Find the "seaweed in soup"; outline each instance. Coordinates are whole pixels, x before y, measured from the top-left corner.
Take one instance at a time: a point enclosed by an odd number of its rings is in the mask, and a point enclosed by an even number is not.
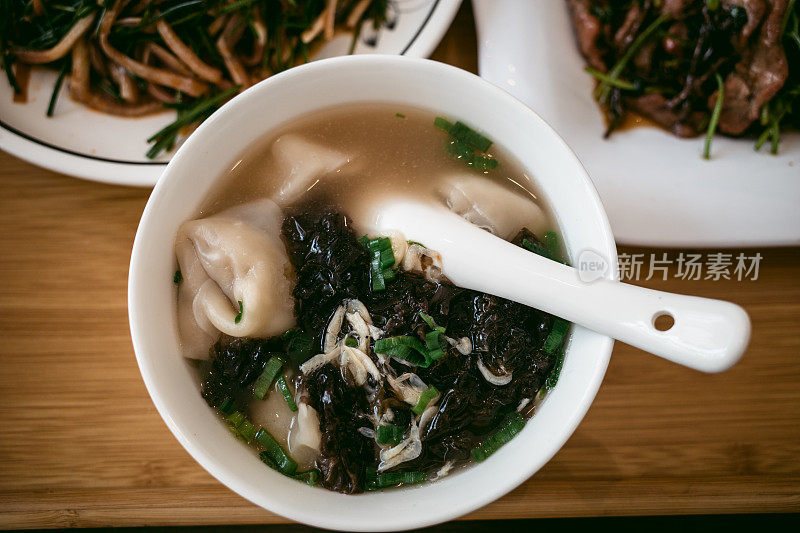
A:
[[[378,292],[367,292],[362,295],[362,300],[370,312],[375,325],[382,329],[387,336],[417,334],[423,332],[427,326],[419,312],[428,313],[437,323],[444,324],[453,298],[462,293],[463,290],[449,283],[436,283],[426,280],[422,275],[409,272],[399,272],[395,280],[386,285],[386,290]]]
[[[420,469],[433,468],[448,461],[462,462],[469,459],[470,451],[525,399],[531,400],[542,386],[554,363],[554,358],[545,354],[541,349],[551,324],[550,315],[505,299],[474,291],[462,290],[460,295],[451,302],[451,312],[445,324],[450,335],[467,336],[472,341],[473,351],[465,356],[452,349],[428,369],[419,369],[418,373],[425,382],[434,385],[442,394],[438,410],[423,436],[425,445],[417,464]],[[513,372],[513,378],[507,385],[497,386],[486,381],[478,369],[478,358],[494,373]]]
[[[366,466],[374,463],[376,457],[375,442],[358,431],[362,427],[372,427],[369,415],[369,404],[362,388],[350,385],[338,368],[331,365],[326,365],[310,375],[301,377],[300,387],[309,396],[309,404],[318,412],[322,431],[320,454],[317,465],[322,474],[322,485],[331,490],[346,493],[355,493],[363,491]]]
[[[226,398],[231,398],[240,403],[246,403],[250,385],[254,382],[263,370],[268,360],[282,350],[280,339],[258,339],[229,337],[225,336],[218,341],[211,349],[211,367],[202,385],[202,395],[208,404],[213,407],[218,408]]]
[[[330,317],[343,300],[356,297],[366,305],[376,326],[383,330],[385,336],[406,335],[422,337],[428,327],[419,312],[427,313],[453,337],[469,337],[474,350],[465,356],[447,345],[444,355],[428,368],[413,369],[426,384],[435,386],[441,393],[437,411],[422,435],[422,452],[418,457],[399,466],[399,470],[435,471],[447,463],[459,464],[470,460],[470,451],[524,400],[531,400],[542,386],[556,359],[544,353],[542,347],[552,325],[552,316],[502,298],[457,287],[446,281],[432,282],[417,274],[399,271],[383,292],[370,291],[368,256],[342,214],[316,210],[312,207],[290,214],[284,222],[283,233],[298,280],[294,293],[299,324],[321,342]],[[364,471],[378,464],[378,448],[373,439],[360,432],[360,428],[371,428],[376,415],[392,408],[393,424],[408,428],[413,416],[410,406],[398,398],[392,389],[383,387],[372,393],[351,383],[346,370],[327,365],[302,379],[299,386],[319,414],[323,440],[318,466],[323,472],[323,487],[347,493],[364,491]],[[487,368],[498,373],[513,372],[513,378],[507,385],[497,386],[488,382],[477,367],[479,358]],[[397,374],[411,370],[395,360],[389,363]],[[536,239],[530,232],[523,232],[515,240],[519,246],[523,237]]]
[[[320,342],[331,315],[344,298],[355,298],[369,291],[369,256],[358,241],[345,216],[339,213],[324,211],[299,211],[286,217],[283,224],[282,231],[291,261],[297,273],[297,281],[293,294],[295,298],[295,310],[300,327]]]

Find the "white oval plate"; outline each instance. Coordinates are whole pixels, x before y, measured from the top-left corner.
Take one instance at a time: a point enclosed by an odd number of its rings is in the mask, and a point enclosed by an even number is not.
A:
[[[783,135],[778,156],[753,151],[753,140],[716,137],[712,145],[712,160],[701,159],[703,139],[678,139],[659,129],[642,127],[615,133],[608,141],[602,138],[605,127],[599,110],[591,95],[595,82],[583,70],[585,63],[577,48],[565,0],[473,0],[478,29],[479,51],[479,68],[481,76],[519,98],[549,122],[579,156],[599,191],[618,242],[635,245],[695,247],[777,245],[799,245],[800,238],[800,134]]]
[[[36,165],[71,176],[120,185],[153,186],[163,171],[170,157],[168,153],[155,161],[144,157],[148,147],[146,139],[173,120],[175,116],[169,112],[150,117],[132,119],[104,115],[71,101],[68,96],[65,83],[58,101],[55,116],[47,119],[46,112],[57,73],[44,69],[32,69],[29,89],[29,101],[25,104],[15,104],[12,99],[13,92],[4,74],[0,78],[0,149]],[[397,12],[396,23],[390,28],[381,28],[374,47],[360,40],[355,50],[356,54],[396,54],[414,57],[426,57],[431,54],[448,28],[462,0],[392,0]],[[348,37],[341,37],[326,45],[314,59],[346,54],[350,43]]]

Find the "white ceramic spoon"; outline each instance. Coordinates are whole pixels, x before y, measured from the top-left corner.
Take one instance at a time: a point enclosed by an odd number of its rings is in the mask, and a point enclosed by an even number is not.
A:
[[[730,302],[657,291],[605,279],[588,282],[580,281],[578,270],[531,253],[478,228],[445,208],[404,201],[397,201],[377,207],[376,212],[377,227],[381,230],[399,230],[410,240],[418,241],[441,253],[444,274],[456,285],[506,298],[547,312],[675,362],[705,372],[721,372],[735,364],[745,351],[750,337],[750,320],[743,308]],[[665,332],[655,328],[655,318],[669,314],[675,321]]]

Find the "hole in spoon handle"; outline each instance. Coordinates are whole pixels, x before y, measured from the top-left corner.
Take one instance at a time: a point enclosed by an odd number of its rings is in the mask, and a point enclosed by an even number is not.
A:
[[[662,292],[611,281],[603,281],[586,287],[587,291],[595,293],[588,301],[606,301],[605,313],[597,313],[594,318],[577,316],[575,321],[627,343],[674,362],[705,372],[718,372],[726,370],[738,361],[746,349],[750,336],[750,320],[743,308],[730,302]]]
[[[653,327],[657,330],[662,332],[670,330],[673,326],[675,322],[674,318],[669,312],[665,311],[658,311],[653,317]]]

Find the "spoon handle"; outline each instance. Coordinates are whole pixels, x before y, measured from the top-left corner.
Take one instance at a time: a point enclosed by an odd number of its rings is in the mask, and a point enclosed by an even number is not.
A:
[[[603,278],[592,282],[582,281],[576,269],[529,252],[480,229],[447,210],[418,203],[398,202],[382,206],[376,218],[380,229],[402,231],[408,239],[420,242],[442,254],[444,274],[456,285],[503,297],[547,312],[685,366],[706,372],[719,372],[727,369],[737,362],[746,349],[750,335],[750,320],[743,308],[730,302],[663,292],[639,287]],[[670,315],[675,323],[664,332],[656,328],[655,319],[662,315]]]

